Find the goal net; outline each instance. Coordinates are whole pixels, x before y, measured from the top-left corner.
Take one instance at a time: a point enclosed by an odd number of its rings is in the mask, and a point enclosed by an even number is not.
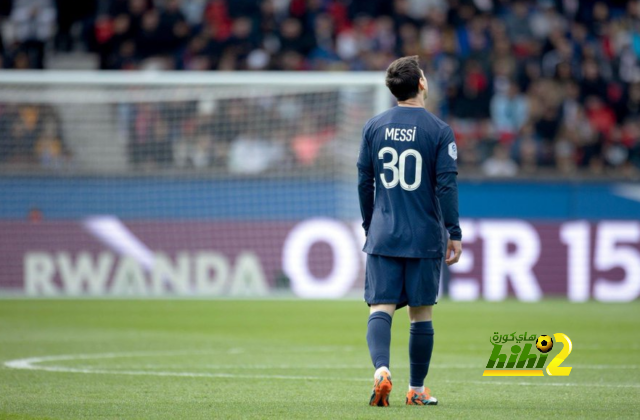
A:
[[[0,73],[0,291],[32,295],[126,295],[251,296],[293,292],[302,297],[343,296],[362,284],[361,234],[356,189],[356,162],[362,127],[366,120],[390,104],[381,74],[247,73],[24,73]]]

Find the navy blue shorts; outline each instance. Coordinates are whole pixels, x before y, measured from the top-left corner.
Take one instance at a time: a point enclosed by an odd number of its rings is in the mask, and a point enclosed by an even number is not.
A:
[[[412,258],[392,257],[368,254],[366,263],[365,300],[368,305],[379,304],[396,304],[397,309],[407,305],[411,307],[434,305],[437,300],[441,268],[443,258]]]

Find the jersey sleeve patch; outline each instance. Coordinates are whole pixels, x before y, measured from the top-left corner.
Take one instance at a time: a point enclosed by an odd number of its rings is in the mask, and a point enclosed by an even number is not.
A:
[[[449,143],[448,148],[448,153],[450,157],[454,160],[457,160],[457,148],[456,144],[452,142],[453,143]]]

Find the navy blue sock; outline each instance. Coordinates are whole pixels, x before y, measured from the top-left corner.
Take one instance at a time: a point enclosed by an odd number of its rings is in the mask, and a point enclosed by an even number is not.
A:
[[[409,348],[410,364],[410,386],[415,387],[419,387],[424,386],[424,380],[427,375],[433,348],[434,336],[434,331],[432,321],[420,322],[411,323],[410,330]]]
[[[368,321],[367,337],[367,341],[372,362],[376,369],[384,366],[389,368],[390,354],[391,330],[392,317],[388,314],[382,311],[378,311],[371,314]]]

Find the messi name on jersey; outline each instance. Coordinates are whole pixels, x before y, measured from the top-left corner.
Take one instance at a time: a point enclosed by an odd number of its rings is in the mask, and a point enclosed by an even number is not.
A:
[[[399,141],[404,142],[411,142],[415,141],[417,127],[413,127],[412,129],[402,129],[389,127],[385,129],[385,140]]]

